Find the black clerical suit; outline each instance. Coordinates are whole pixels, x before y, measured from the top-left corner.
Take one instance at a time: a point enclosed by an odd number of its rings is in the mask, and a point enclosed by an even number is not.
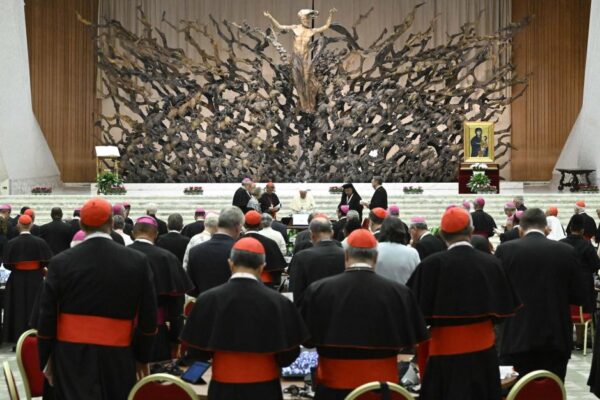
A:
[[[420,260],[423,260],[430,255],[439,252],[446,250],[446,245],[439,239],[430,233],[428,232],[421,236],[414,246],[419,254]]]
[[[251,197],[250,193],[243,187],[241,187],[236,190],[232,202],[232,206],[236,206],[245,214],[252,209],[247,207],[249,201],[250,201]]]
[[[152,353],[150,361],[154,362],[172,359],[172,349],[177,345],[183,324],[182,312],[186,294],[193,289],[193,284],[183,269],[182,264],[173,253],[144,240],[136,240],[129,248],[136,250],[146,255],[151,266],[157,299],[157,325],[158,331],[154,341]]]
[[[597,233],[597,227],[594,218],[588,215],[588,214],[584,212],[579,214],[582,215],[584,219],[584,237],[589,240],[595,237]],[[567,235],[571,235],[571,219],[566,228]]]
[[[447,251],[435,253],[422,261],[406,284],[411,288],[430,327],[431,340],[418,351],[428,351],[429,357],[426,364],[420,396],[424,400],[481,399],[501,400],[500,381],[493,323],[513,315],[520,306],[520,302],[498,259],[486,253],[476,250],[467,242],[460,242],[450,246]]]
[[[191,239],[175,231],[171,231],[164,235],[157,237],[156,245],[169,251],[177,257],[182,266],[184,255],[190,240]]]
[[[264,192],[259,199],[260,204],[262,213],[268,213],[274,216],[277,213],[268,210],[272,207],[281,206],[281,203],[276,193],[270,193]]]
[[[311,347],[315,346],[319,354],[319,363],[317,369],[316,400],[343,400],[351,390],[367,382],[378,381],[398,382],[397,355],[401,348],[409,348],[426,339],[427,333],[423,317],[410,290],[405,286],[375,274],[373,269],[364,264],[355,264],[340,274],[314,282],[306,289],[300,310],[310,333],[310,340],[306,345]]]
[[[125,244],[124,238],[118,233],[116,231],[112,230],[111,229],[110,235],[113,241],[114,241],[119,244],[124,246]]]
[[[600,268],[600,258],[599,258],[596,250],[589,241],[580,235],[570,235],[559,241],[571,245],[575,250],[581,268],[580,272],[584,281],[584,284],[587,291],[587,298],[583,307],[584,313],[593,313],[596,309],[596,299],[597,295],[594,286],[594,276]]]
[[[44,269],[52,257],[52,251],[45,241],[27,232],[23,232],[16,237],[12,239],[5,245],[3,259],[4,267],[11,271],[6,286],[4,297],[4,313],[2,338],[4,342],[16,343],[22,333],[29,329],[30,316],[35,307],[35,303],[44,278]]]
[[[167,224],[166,222],[158,218],[156,215],[149,214],[147,215],[155,219],[158,225],[158,232],[159,236],[164,234],[168,233],[168,229]]]
[[[372,210],[379,207],[387,210],[388,206],[388,202],[387,191],[383,186],[378,186],[375,190],[368,207]]]
[[[295,255],[299,252],[305,249],[313,247],[311,239],[311,233],[309,228],[298,233],[296,236],[294,243],[293,255]]]
[[[189,224],[184,227],[181,233],[185,236],[189,238],[191,238],[197,234],[201,233],[205,230],[205,225],[204,220],[197,220],[192,223]]]
[[[494,236],[494,229],[497,227],[493,217],[481,209],[479,209],[471,213],[473,224],[473,234],[477,234],[488,238]]]
[[[516,240],[520,238],[520,231],[518,227],[515,227],[505,232],[500,234],[499,236],[501,243],[507,242],[512,240]]]
[[[308,338],[307,330],[298,312],[290,301],[280,294],[267,288],[250,274],[234,274],[228,282],[201,294],[197,299],[181,335],[181,340],[188,348],[188,357],[195,359],[207,360],[212,358],[212,377],[208,392],[208,400],[236,399],[279,400],[283,399],[280,381],[280,368],[291,364],[298,357],[300,344]]]
[[[289,268],[290,280],[290,287],[293,293],[294,304],[298,305],[301,303],[305,290],[311,283],[324,278],[342,273],[345,268],[345,262],[344,251],[337,243],[332,240],[321,240],[312,247],[301,252],[293,257]]]
[[[40,226],[40,237],[45,240],[51,249],[53,254],[55,255],[69,248],[73,237],[71,231],[71,227],[59,219]]]
[[[49,361],[52,366],[56,398],[63,400],[95,399],[100,400],[125,400],[136,381],[136,362],[149,362],[156,328],[156,297],[151,268],[145,255],[115,243],[106,235],[92,234],[77,246],[59,254],[50,262],[40,301],[38,329],[40,365],[43,369]]]
[[[209,240],[199,244],[191,249],[189,253],[189,259],[187,269],[188,274],[195,287],[191,295],[196,296],[209,289],[227,282],[231,275],[230,267],[228,261],[235,240],[228,235],[221,233],[215,233]]]
[[[582,305],[585,301],[586,295],[575,250],[569,245],[547,239],[542,232],[532,231],[520,239],[501,244],[496,250],[495,255],[500,258],[505,271],[513,284],[523,304],[523,308],[512,318],[501,324],[501,342],[499,348],[500,357],[504,365],[514,365],[517,372],[522,376],[534,370],[544,369],[553,372],[564,380],[573,342],[570,305]]]

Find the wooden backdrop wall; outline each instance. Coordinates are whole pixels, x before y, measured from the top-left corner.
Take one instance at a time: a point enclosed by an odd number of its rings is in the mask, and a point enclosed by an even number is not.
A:
[[[31,82],[33,110],[58,165],[63,182],[87,182],[95,179],[94,136],[94,113],[98,108],[98,102],[95,95],[96,79],[95,53],[90,36],[76,17],[76,10],[83,18],[93,21],[97,20],[98,2],[93,0],[26,0],[25,8]]]
[[[529,87],[525,95],[514,103],[512,109],[512,143],[519,151],[512,151],[511,179],[518,181],[550,180],[554,166],[581,108],[582,103],[590,8],[591,0],[512,0],[513,20],[518,20],[527,15],[534,15],[536,19],[515,38],[513,48],[513,60],[520,75],[530,74]]]
[[[513,143],[519,150],[512,153],[511,180],[549,180],[555,162],[575,120],[581,106],[590,4],[590,0],[512,0],[512,20],[517,20],[527,14],[536,15],[534,22],[516,37],[513,58],[520,74],[532,73],[528,93],[512,106]],[[98,14],[98,2],[94,0],[26,0],[26,13],[33,105],[34,111],[61,171],[63,182],[83,182],[93,180],[95,175],[93,149],[95,143],[94,112],[101,109],[96,94],[96,74],[94,50],[88,34],[75,15],[76,10],[86,19],[96,21]],[[209,9],[218,19],[247,20],[251,23],[263,22],[262,11],[267,8],[284,21],[295,19],[297,9],[308,6],[309,0],[260,0],[249,6],[248,0],[227,0],[218,2],[193,0],[184,18],[192,18],[194,9]],[[399,10],[398,0],[337,2],[329,0],[317,0],[315,6],[325,14],[330,6],[341,8],[337,18],[353,20],[356,14],[375,4],[377,24],[372,19],[362,28],[378,30],[391,22],[389,13],[381,13],[381,8],[390,7],[397,11],[406,11],[416,1],[404,0]],[[455,13],[458,21],[477,15],[480,9],[492,10],[495,15],[502,15],[496,0],[465,1],[464,13],[443,6],[447,1],[429,0],[426,7],[443,14]],[[134,16],[137,0],[100,0],[106,14],[127,12],[129,17],[123,21],[126,25],[135,24]],[[497,19],[486,17],[485,25],[492,26],[498,23]],[[443,20],[438,33],[443,36],[447,24]],[[420,22],[417,17],[416,25],[428,24],[429,18]],[[142,1],[146,6],[155,2]]]

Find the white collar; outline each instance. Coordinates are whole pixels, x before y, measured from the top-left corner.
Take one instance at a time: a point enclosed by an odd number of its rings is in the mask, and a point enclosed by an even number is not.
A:
[[[180,233],[180,231],[176,230],[169,230],[168,233]]]
[[[21,234],[19,235],[31,235],[31,232],[29,231],[23,231],[19,233]]]
[[[419,238],[419,240],[426,236],[431,235],[431,232],[427,231],[425,231]]]
[[[148,244],[153,245],[155,244],[151,241],[146,239],[135,239],[135,242],[139,242]]]
[[[372,266],[366,263],[356,263],[351,265],[346,269],[363,269],[367,268],[372,270],[373,268]]]
[[[96,238],[102,238],[112,240],[112,237],[108,234],[101,232],[92,232],[94,233],[87,234],[85,238],[84,237],[84,241],[89,239]]]
[[[545,236],[545,232],[541,230],[537,229],[530,229],[523,235],[525,236],[530,234],[531,233],[539,233],[543,235],[544,236]]]
[[[461,241],[454,243],[450,245],[449,245],[447,250],[451,250],[453,248],[461,246],[467,246],[472,248],[473,247],[472,244],[467,241]]]
[[[242,272],[236,272],[229,278],[232,279],[253,279],[257,281],[258,281],[257,277],[250,273]]]

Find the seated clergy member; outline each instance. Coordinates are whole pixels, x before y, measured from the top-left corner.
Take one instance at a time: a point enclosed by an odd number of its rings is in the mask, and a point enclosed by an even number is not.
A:
[[[233,245],[229,261],[232,274],[229,282],[205,292],[199,296],[189,316],[180,340],[188,346],[188,356],[193,359],[207,360],[212,358],[212,378],[208,393],[208,399],[244,399],[277,400],[282,399],[279,368],[291,364],[299,354],[299,345],[308,338],[308,333],[297,310],[288,299],[260,283],[261,272],[265,265],[265,253],[263,245],[254,238],[242,238]]]
[[[144,216],[137,219],[133,229],[134,243],[128,247],[146,255],[151,266],[157,301],[157,323],[158,331],[156,336],[150,361],[162,361],[171,359],[172,350],[176,348],[183,324],[182,312],[185,300],[185,294],[193,289],[193,285],[176,256],[169,251],[154,244],[158,233],[158,225],[152,217]]]
[[[29,232],[33,221],[28,215],[21,215],[18,219],[17,230],[20,234],[5,245],[3,262],[5,268],[12,271],[7,281],[4,302],[4,314],[2,338],[4,342],[15,343],[19,339],[20,335],[29,328],[28,322],[33,309],[35,300],[43,281],[43,270],[52,256],[52,252],[46,241],[33,235]]]
[[[523,303],[523,307],[515,317],[504,322],[501,326],[501,340],[499,348],[500,357],[504,365],[514,365],[515,370],[522,376],[532,371],[542,369],[553,372],[564,380],[573,342],[570,305],[583,305],[589,292],[585,289],[575,250],[570,245],[546,239],[547,223],[545,213],[537,208],[529,208],[524,214],[520,222],[521,239],[503,243],[497,249],[495,255],[500,258],[507,276],[511,279]]]
[[[246,232],[244,237],[252,237],[259,241],[263,246],[265,250],[265,256],[266,264],[261,277],[262,282],[274,287],[279,285],[282,271],[286,268],[287,264],[284,257],[275,241],[259,233],[262,219],[262,215],[253,209],[245,214],[245,222]]]
[[[190,249],[187,271],[196,289],[191,294],[195,296],[211,288],[227,282],[231,274],[227,261],[234,243],[238,238],[242,230],[244,222],[244,216],[238,207],[234,206],[229,206],[222,209],[218,218],[217,229],[216,233],[208,240]]]
[[[429,325],[431,338],[427,344],[421,345],[418,351],[425,352],[428,346],[429,356],[424,373],[420,395],[423,400],[483,399],[490,400],[501,400],[500,376],[498,371],[499,363],[495,347],[494,322],[512,316],[519,307],[519,301],[498,260],[493,256],[473,248],[469,241],[473,230],[471,217],[467,211],[458,207],[451,207],[443,214],[440,227],[442,236],[448,245],[448,251],[433,254],[421,262],[408,282]]]
[[[306,289],[300,308],[301,313],[308,327],[311,337],[308,346],[316,346],[319,356],[317,375],[316,400],[343,399],[353,389],[365,383],[375,381],[398,382],[397,355],[400,349],[412,346],[428,338],[424,320],[411,291],[405,286],[375,274],[373,269],[377,259],[377,242],[372,233],[363,229],[358,229],[349,235],[345,252],[346,269],[344,273],[315,282]]]
[[[156,245],[169,251],[177,257],[180,264],[182,264],[186,249],[189,243],[190,239],[180,233],[183,227],[183,219],[181,215],[177,213],[169,215],[167,222],[168,232],[169,233],[159,236],[156,241]]]
[[[331,223],[328,219],[323,216],[317,216],[310,222],[309,229],[313,246],[294,255],[289,268],[290,280],[290,287],[293,293],[295,304],[300,304],[305,290],[312,283],[318,280],[344,272],[345,267],[344,250],[333,239],[333,231]]]
[[[86,202],[81,211],[81,225],[88,235],[82,243],[55,256],[50,263],[41,296],[38,329],[40,364],[55,392],[57,399],[66,400],[94,399],[99,400],[126,399],[136,380],[136,373],[147,373],[147,365],[142,363],[148,362],[156,329],[156,298],[151,268],[145,255],[112,241],[109,234],[112,226],[112,208],[105,199],[96,198]],[[133,331],[138,331],[136,341],[132,343]]]

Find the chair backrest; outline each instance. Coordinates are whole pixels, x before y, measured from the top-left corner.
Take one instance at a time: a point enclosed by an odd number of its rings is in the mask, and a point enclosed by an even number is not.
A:
[[[16,384],[15,379],[9,364],[8,361],[3,361],[3,367],[4,375],[8,391],[9,396],[9,400],[20,400]]]
[[[17,363],[22,377],[25,390],[26,399],[43,396],[44,392],[44,376],[39,364],[39,357],[37,331],[32,329],[23,333],[18,340],[16,348]]]
[[[179,378],[168,374],[160,373],[148,376],[140,380],[132,389],[127,400],[160,400],[164,399],[175,400],[200,400],[190,385]]]
[[[534,371],[522,377],[513,387],[505,400],[536,400],[540,399],[549,400],[566,400],[566,392],[563,383],[558,376],[551,372],[543,370]]]
[[[414,400],[413,396],[404,388],[392,382],[370,382],[358,387],[348,394],[345,400]]]

